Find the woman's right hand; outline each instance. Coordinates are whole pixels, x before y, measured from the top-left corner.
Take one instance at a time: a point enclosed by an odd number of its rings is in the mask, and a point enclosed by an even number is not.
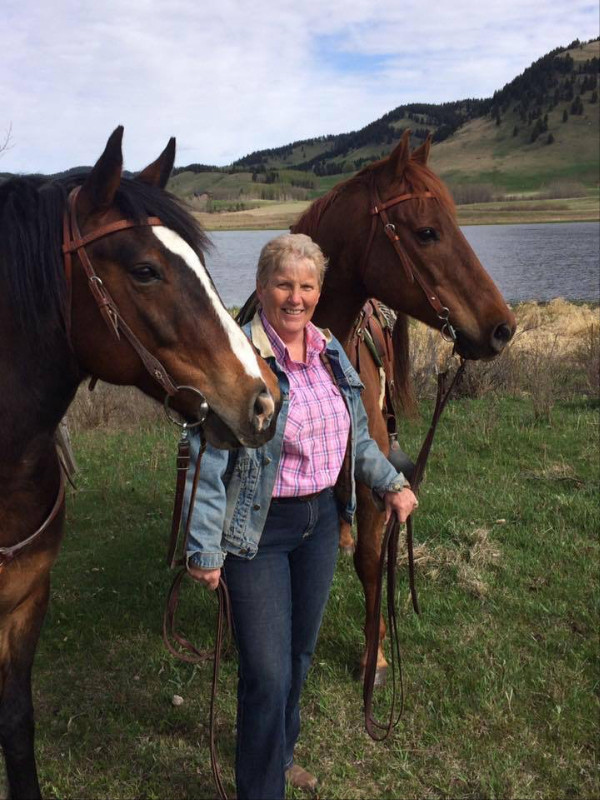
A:
[[[187,571],[193,579],[213,591],[217,589],[221,573],[221,568],[213,569],[204,569],[196,566],[188,565]]]

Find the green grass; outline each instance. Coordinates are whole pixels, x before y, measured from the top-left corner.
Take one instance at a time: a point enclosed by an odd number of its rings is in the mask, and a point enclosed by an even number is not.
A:
[[[595,759],[598,733],[597,609],[598,595],[598,406],[587,400],[555,403],[550,421],[537,420],[528,398],[490,397],[452,401],[441,424],[425,482],[417,521],[418,577],[422,614],[418,619],[408,611],[406,572],[401,570],[400,606],[407,702],[401,726],[385,744],[372,743],[362,728],[360,687],[353,679],[362,644],[362,594],[349,560],[340,560],[313,668],[304,695],[303,728],[297,759],[320,777],[322,798],[592,798],[600,793]],[[77,493],[70,492],[65,543],[53,574],[52,601],[36,660],[34,680],[37,715],[37,752],[45,798],[213,798],[207,735],[210,669],[176,663],[164,650],[160,637],[162,607],[170,578],[163,561],[169,524],[176,434],[162,427],[135,433],[91,431],[74,436],[80,468]],[[235,659],[230,653],[223,666],[219,702],[219,740],[224,776],[233,795]],[[215,597],[189,583],[182,603],[182,629],[205,647],[212,641]],[[414,454],[428,424],[425,410],[421,421],[404,427],[403,443]],[[185,698],[180,708],[170,704],[175,693]],[[386,689],[378,702],[390,700]]]

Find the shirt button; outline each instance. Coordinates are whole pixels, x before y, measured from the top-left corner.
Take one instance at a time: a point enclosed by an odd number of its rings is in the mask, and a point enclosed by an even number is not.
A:
[[[257,511],[260,510],[261,507],[260,504],[254,504],[253,506],[253,510]]]

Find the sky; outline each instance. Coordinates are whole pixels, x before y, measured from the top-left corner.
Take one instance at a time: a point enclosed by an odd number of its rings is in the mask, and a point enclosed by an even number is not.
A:
[[[299,139],[357,130],[396,107],[411,102],[437,103],[471,97],[489,97],[546,52],[579,38],[582,42],[599,36],[598,3],[584,0],[411,0],[383,4],[368,0],[101,0],[0,0],[0,146],[9,137],[8,147],[0,154],[0,172],[51,172],[94,163],[113,129],[123,123],[125,167],[136,172],[154,159],[174,134],[177,138],[177,166],[198,163],[225,165],[255,150],[284,145]]]

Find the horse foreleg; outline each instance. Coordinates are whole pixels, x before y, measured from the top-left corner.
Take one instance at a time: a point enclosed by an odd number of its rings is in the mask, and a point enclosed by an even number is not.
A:
[[[34,719],[31,689],[31,673],[33,660],[41,627],[48,604],[49,580],[47,575],[45,580],[39,581],[32,591],[0,621],[0,744],[4,752],[10,800],[34,800],[41,797],[34,754]]]
[[[372,618],[375,605],[375,595],[384,521],[384,515],[377,510],[373,502],[370,490],[362,484],[357,484],[357,542],[354,558],[355,569],[362,584],[365,597],[365,649],[360,661],[360,674],[362,680],[365,671],[367,647],[374,636],[379,638],[375,685],[381,685],[385,683],[388,664],[384,656],[383,645],[386,631],[386,627],[381,615],[378,624],[370,625],[368,621]]]

